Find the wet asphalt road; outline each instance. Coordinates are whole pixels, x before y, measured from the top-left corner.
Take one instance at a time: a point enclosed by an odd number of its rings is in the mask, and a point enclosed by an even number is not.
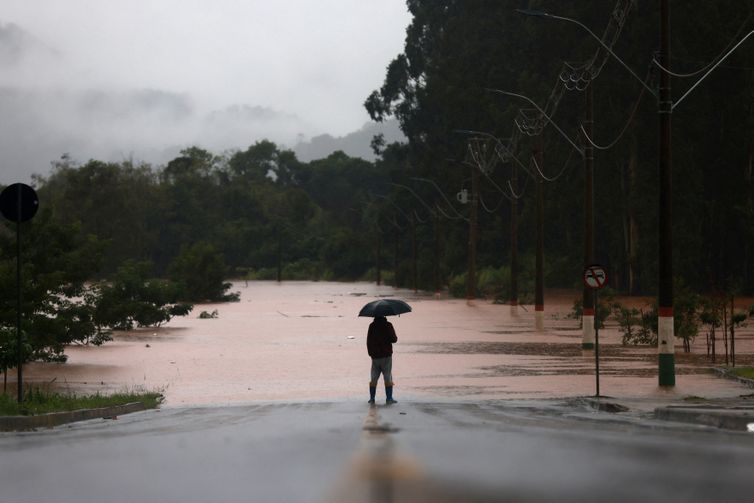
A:
[[[76,502],[246,502],[347,501],[387,502],[396,501],[580,501],[748,501],[754,489],[754,435],[655,421],[637,414],[613,415],[555,401],[482,403],[402,403],[389,407],[348,402],[258,405],[204,408],[168,408],[123,416],[115,420],[97,420],[37,432],[0,434],[0,500],[7,503]]]

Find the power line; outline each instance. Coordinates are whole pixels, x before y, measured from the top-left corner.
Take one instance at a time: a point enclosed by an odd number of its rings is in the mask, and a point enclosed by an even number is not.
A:
[[[638,107],[642,99],[645,90],[643,87],[634,105],[633,109],[629,118],[625,125],[615,140],[605,146],[597,145],[589,136],[584,128],[583,124],[579,126],[585,139],[595,148],[599,150],[607,150],[615,146],[625,133],[632,122],[638,109]]]
[[[506,194],[505,197],[500,199],[498,203],[495,207],[494,209],[490,210],[485,203],[483,198],[481,194],[479,196],[479,200],[484,210],[488,213],[492,214],[496,212],[500,207],[504,200],[509,197]]]
[[[531,157],[532,162],[540,176],[544,180],[548,182],[553,182],[560,178],[565,172],[567,168],[573,154],[573,151],[570,151],[569,155],[566,161],[564,166],[561,170],[557,175],[553,177],[549,177],[545,175],[539,166],[534,156]]]
[[[663,71],[675,77],[682,78],[687,78],[695,76],[704,72],[717,62],[734,44],[739,36],[744,30],[752,15],[751,12],[740,26],[738,30],[723,50],[714,58],[710,62],[700,69],[694,72],[682,74],[673,72],[660,64],[654,56],[652,62]]]
[[[448,205],[456,214],[458,218],[465,218],[461,213],[457,211],[453,205],[440,188],[433,180],[420,177],[412,177],[412,179],[426,182],[432,184]],[[443,214],[447,218],[452,218],[443,212],[439,206],[435,205],[438,211]]]

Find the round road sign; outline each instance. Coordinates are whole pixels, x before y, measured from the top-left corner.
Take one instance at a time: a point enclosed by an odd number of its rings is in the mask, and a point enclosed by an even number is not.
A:
[[[584,283],[588,288],[597,289],[603,288],[607,283],[608,278],[606,269],[604,266],[593,264],[585,268],[583,279]]]
[[[5,188],[0,194],[0,212],[8,220],[19,223],[27,221],[34,217],[38,209],[39,203],[37,195],[33,188],[25,184],[19,183],[15,183]]]

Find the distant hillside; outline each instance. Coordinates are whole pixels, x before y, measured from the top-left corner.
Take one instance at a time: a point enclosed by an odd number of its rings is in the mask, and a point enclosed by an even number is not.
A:
[[[391,120],[382,123],[368,122],[359,130],[341,137],[336,137],[326,134],[312,137],[309,141],[297,143],[292,149],[300,161],[307,162],[312,160],[325,158],[335,151],[340,150],[352,157],[359,157],[370,161],[374,160],[375,156],[370,146],[373,137],[378,134],[383,133],[386,144],[397,142],[405,142],[406,138],[401,131],[397,120]]]

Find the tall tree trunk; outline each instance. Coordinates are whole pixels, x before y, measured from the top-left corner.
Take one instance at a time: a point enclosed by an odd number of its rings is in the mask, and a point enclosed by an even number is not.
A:
[[[753,197],[754,187],[752,184],[752,178],[754,167],[754,130],[749,127],[749,135],[752,139],[749,145],[747,163],[744,170],[744,177],[746,182],[747,194],[747,213],[750,236],[754,233],[754,229],[751,228],[754,226],[754,206]],[[751,248],[750,239],[745,239],[743,248],[744,259],[742,275],[745,285],[749,285],[752,283]],[[750,74],[752,78],[751,95],[749,110],[750,124],[754,123],[754,70]]]
[[[730,335],[730,353],[731,365],[735,368],[735,323],[734,319],[735,315],[734,306],[734,297],[735,296],[731,295],[731,312]]]
[[[282,282],[282,239],[281,232],[278,226],[277,233],[277,282]]]
[[[416,217],[412,211],[410,220],[411,232],[411,242],[412,264],[412,287],[414,292],[418,292],[418,288],[417,253],[416,226]]]
[[[436,201],[434,210],[435,238],[434,263],[433,266],[433,280],[435,293],[439,296],[441,288],[440,281],[440,251],[441,241],[440,218],[437,202]]]
[[[381,241],[382,243],[381,234],[378,230],[376,241],[376,283],[378,286],[381,285],[382,280],[381,275]]]
[[[729,364],[728,339],[728,323],[727,308],[724,298],[722,302],[723,322],[723,339],[725,355],[725,365],[728,366]]]
[[[394,231],[394,264],[393,268],[394,274],[394,286],[400,289],[401,283],[399,276],[399,268],[400,246],[400,234],[397,226]]]
[[[637,289],[636,278],[636,269],[638,253],[639,230],[636,217],[636,204],[634,200],[636,192],[638,165],[638,143],[635,135],[631,135],[631,141],[630,154],[628,164],[628,191],[627,195],[628,229],[628,245],[627,249],[628,267],[628,291],[629,295],[635,294]]]

